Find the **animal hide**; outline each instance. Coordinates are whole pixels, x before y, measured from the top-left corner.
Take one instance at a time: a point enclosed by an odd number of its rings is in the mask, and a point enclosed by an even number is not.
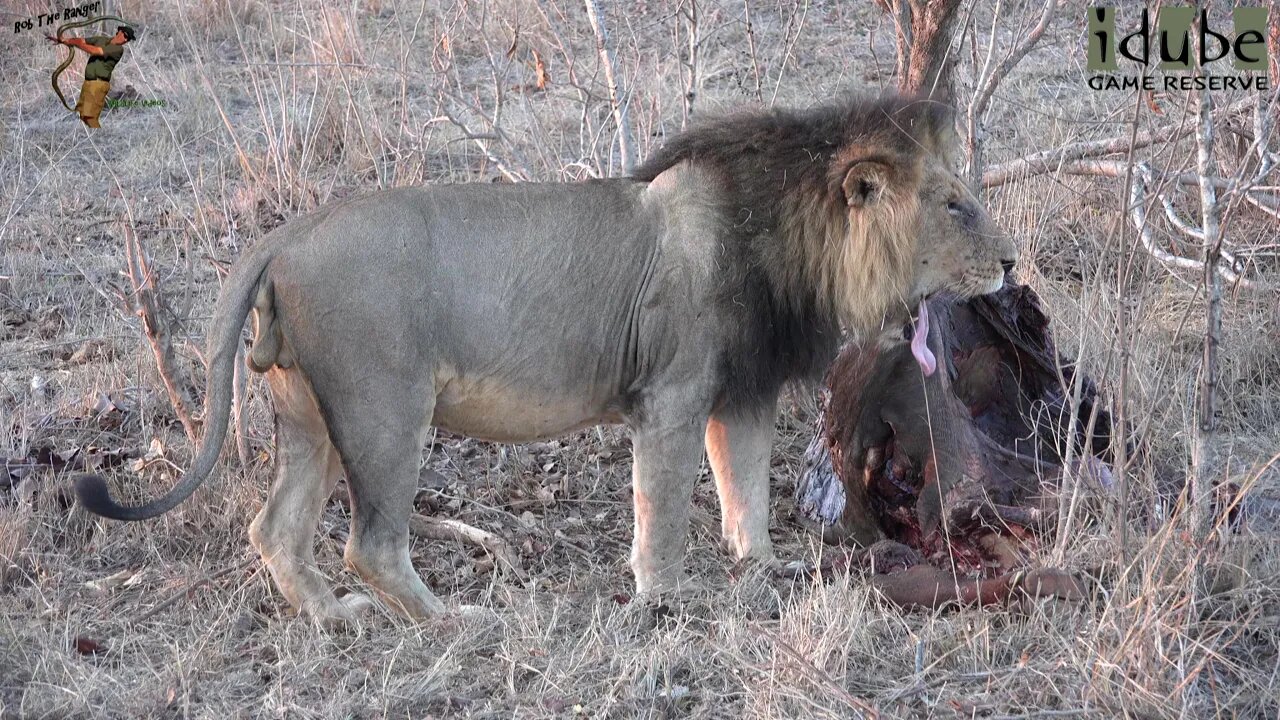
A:
[[[1020,585],[1011,574],[1023,564],[1022,551],[1054,528],[1058,490],[1066,462],[1086,481],[1105,489],[1114,484],[1109,466],[1111,439],[1110,415],[1099,406],[1094,384],[1058,353],[1049,330],[1049,321],[1033,291],[1025,285],[1007,284],[1000,292],[963,302],[931,299],[928,345],[939,358],[939,370],[926,378],[907,344],[881,350],[875,343],[846,345],[828,373],[826,399],[796,492],[798,512],[829,543],[851,542],[884,556],[886,545],[900,545],[897,555],[915,558],[909,563],[880,563],[874,571],[894,570],[902,576],[874,581],[897,603],[912,606],[998,599]],[[1080,589],[1068,575],[1039,570],[1054,577],[1050,594],[1075,597]],[[907,571],[921,564],[948,568],[947,572],[922,569]]]

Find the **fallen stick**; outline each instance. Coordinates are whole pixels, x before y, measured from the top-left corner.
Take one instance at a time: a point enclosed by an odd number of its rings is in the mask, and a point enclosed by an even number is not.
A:
[[[179,600],[203,586],[210,585],[229,575],[249,568],[257,557],[251,557],[236,565],[228,567],[211,575],[203,577],[189,583],[179,590],[173,593],[135,618],[133,622],[139,624],[148,620],[175,603]]]
[[[414,513],[410,518],[410,530],[412,534],[427,539],[459,542],[482,548],[498,562],[522,579],[525,577],[516,553],[509,543],[497,535],[453,519],[432,517]]]

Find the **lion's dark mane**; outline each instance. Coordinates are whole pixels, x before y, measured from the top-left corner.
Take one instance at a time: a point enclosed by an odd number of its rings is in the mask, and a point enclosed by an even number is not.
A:
[[[768,110],[734,114],[695,127],[672,138],[633,173],[635,180],[650,181],[673,166],[687,161],[719,178],[723,199],[720,216],[727,221],[721,267],[724,271],[721,302],[741,320],[739,339],[721,358],[727,384],[723,400],[731,406],[750,406],[772,397],[784,382],[818,380],[835,354],[841,341],[840,321],[818,300],[816,286],[802,286],[805,275],[794,266],[802,259],[797,246],[805,240],[790,236],[783,226],[787,199],[815,212],[841,211],[845,204],[841,183],[849,164],[844,151],[852,147],[882,149],[887,157],[918,157],[922,151],[920,138],[950,122],[949,111],[943,106],[911,96],[887,95],[873,98],[855,97],[801,111]]]

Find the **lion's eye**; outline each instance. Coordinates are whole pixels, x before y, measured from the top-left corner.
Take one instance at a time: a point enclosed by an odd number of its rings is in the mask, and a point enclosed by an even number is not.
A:
[[[949,213],[956,216],[963,216],[967,215],[967,209],[960,203],[954,201],[948,202],[947,208]]]

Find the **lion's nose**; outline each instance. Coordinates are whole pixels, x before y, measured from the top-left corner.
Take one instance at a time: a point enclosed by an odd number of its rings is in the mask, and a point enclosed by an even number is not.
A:
[[[1010,273],[1015,268],[1016,260],[1009,259],[1005,259],[1001,261],[1001,265],[1005,273]]]

